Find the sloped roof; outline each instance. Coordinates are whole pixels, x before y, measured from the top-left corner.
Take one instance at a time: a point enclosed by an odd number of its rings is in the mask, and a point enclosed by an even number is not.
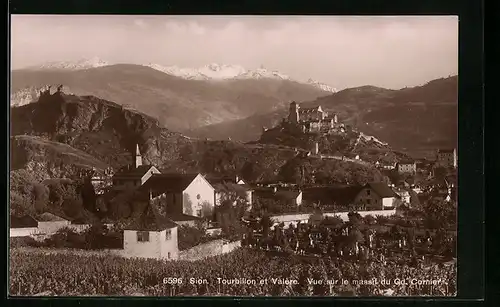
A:
[[[67,221],[67,220],[61,217],[60,217],[48,212],[46,212],[36,216],[35,219],[36,220],[40,222],[48,222],[63,221]]]
[[[165,229],[178,227],[178,225],[170,219],[159,214],[158,210],[154,206],[153,204],[148,204],[144,206],[144,210],[123,229],[127,230],[131,230],[154,231],[161,231]]]
[[[113,178],[141,178],[153,167],[155,167],[152,165],[142,165],[138,167],[132,167],[129,169],[126,168],[121,170],[114,174]]]
[[[234,176],[220,176],[208,175],[204,177],[206,178],[205,179],[210,182],[209,183],[213,185],[215,184],[228,183],[232,183],[236,182],[236,177]]]
[[[139,190],[147,192],[151,191],[156,194],[161,194],[167,192],[176,192],[174,193],[182,192],[189,186],[198,175],[198,172],[193,174],[153,174],[150,179],[147,180],[145,184],[140,187]]]
[[[383,198],[388,197],[399,197],[387,184],[380,182],[371,182],[373,183],[369,183],[364,187],[368,187],[370,188],[378,195]]]
[[[10,219],[10,228],[21,228],[36,227],[38,226],[38,222],[32,217],[27,215],[20,217],[12,216],[11,214]]]
[[[353,204],[356,197],[363,188],[362,186],[358,185],[351,185],[347,186],[333,186],[315,187],[309,188],[304,190],[303,199],[314,202],[319,202],[329,204],[334,203],[338,205],[348,205]]]
[[[297,199],[301,192],[300,191],[292,190],[283,190],[274,192],[272,189],[259,189],[254,192],[255,196],[257,197],[264,198],[268,198],[278,200],[284,200],[284,201]]]
[[[249,185],[245,184],[239,184],[227,182],[228,183],[219,183],[213,184],[213,188],[214,188],[216,192],[244,192],[252,190],[252,189]]]

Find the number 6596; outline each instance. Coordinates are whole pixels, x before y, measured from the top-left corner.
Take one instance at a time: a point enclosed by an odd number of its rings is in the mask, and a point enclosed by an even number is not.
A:
[[[163,284],[168,284],[173,285],[178,284],[182,284],[183,280],[182,278],[177,278],[165,277],[163,280]]]

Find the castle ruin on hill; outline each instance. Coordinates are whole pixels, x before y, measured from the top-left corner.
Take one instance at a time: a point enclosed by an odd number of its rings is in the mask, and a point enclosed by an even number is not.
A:
[[[321,106],[306,108],[302,108],[294,101],[290,103],[288,118],[282,120],[283,122],[299,128],[303,133],[324,133],[326,134],[334,132],[345,132],[346,127],[341,123],[338,122],[337,114],[330,114],[323,110]]]

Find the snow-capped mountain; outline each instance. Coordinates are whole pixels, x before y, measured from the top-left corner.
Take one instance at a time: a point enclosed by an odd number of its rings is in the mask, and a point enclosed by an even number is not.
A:
[[[109,63],[97,57],[94,57],[89,59],[82,59],[75,61],[66,61],[48,62],[36,67],[30,67],[30,69],[43,70],[80,70],[101,67],[110,65]]]
[[[304,81],[295,80],[286,75],[274,70],[269,70],[265,68],[260,68],[253,70],[248,70],[238,65],[233,65],[217,64],[213,63],[199,68],[182,68],[175,66],[165,66],[149,63],[151,64],[144,65],[171,75],[191,80],[218,80],[241,79],[268,79],[289,80],[309,84],[324,91],[333,92],[338,92],[335,88],[311,79]]]
[[[333,93],[337,92],[337,89],[330,86],[326,84],[318,82],[318,81],[312,79],[308,79],[307,82],[307,83],[325,91],[331,92]]]
[[[254,70],[250,70],[238,65],[234,65],[218,64],[214,63],[197,68],[186,68],[175,66],[165,66],[158,64],[151,63],[143,65],[173,76],[189,80],[215,80],[246,79],[267,79],[288,80],[311,85],[324,91],[336,93],[338,91],[330,86],[311,79],[305,80],[297,80],[290,77],[275,70],[270,70],[262,67]],[[70,61],[50,62],[34,67],[27,68],[31,70],[82,70],[101,67],[111,65],[110,63],[97,57],[87,59],[83,59],[76,61]]]

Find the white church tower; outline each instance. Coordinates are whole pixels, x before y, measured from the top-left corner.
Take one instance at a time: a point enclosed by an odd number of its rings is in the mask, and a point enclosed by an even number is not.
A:
[[[135,168],[136,168],[140,166],[142,166],[142,158],[139,148],[138,144],[136,144],[135,161],[135,166],[134,164]]]

